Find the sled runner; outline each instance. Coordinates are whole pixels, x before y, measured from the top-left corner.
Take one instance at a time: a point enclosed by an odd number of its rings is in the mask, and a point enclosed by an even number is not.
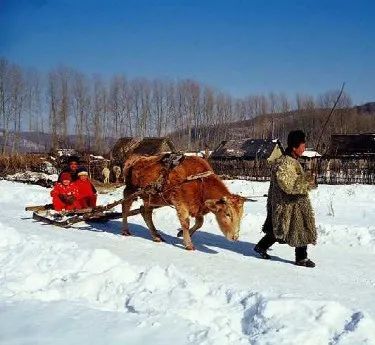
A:
[[[62,227],[68,227],[76,223],[83,221],[104,221],[121,217],[121,212],[104,212],[100,213],[96,212],[92,212],[92,210],[78,210],[75,212],[59,212],[52,210],[38,210],[33,212],[33,219],[46,223],[51,224]]]

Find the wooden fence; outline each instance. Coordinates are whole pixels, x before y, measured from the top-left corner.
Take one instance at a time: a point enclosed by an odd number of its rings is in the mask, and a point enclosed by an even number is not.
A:
[[[228,178],[234,178],[250,180],[259,181],[268,181],[270,178],[270,167],[266,160],[253,161],[236,159],[232,159],[230,160],[211,160],[209,161],[216,174],[224,176]]]
[[[375,184],[375,158],[353,158],[324,158],[319,160],[318,165],[318,182],[328,184]]]
[[[375,184],[375,158],[370,158],[328,158],[320,158],[312,169],[317,172],[318,179],[318,183],[323,184],[351,184],[355,183],[362,184]],[[249,161],[237,159],[231,160],[210,160],[210,164],[218,175],[222,175],[227,178],[234,178],[258,181],[268,181],[270,178],[270,166],[266,160],[256,161]],[[302,162],[302,164],[307,170],[311,169],[309,162]]]

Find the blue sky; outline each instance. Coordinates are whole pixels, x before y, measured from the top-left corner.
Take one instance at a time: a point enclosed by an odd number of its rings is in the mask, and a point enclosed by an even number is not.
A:
[[[340,87],[342,82],[346,81],[346,88],[356,104],[375,100],[375,22],[373,18],[375,7],[374,1],[303,0],[207,1],[161,1],[29,0],[0,0],[0,55],[25,67],[35,67],[44,72],[60,64],[75,68],[87,73],[99,73],[107,77],[120,72],[131,78],[135,77],[183,79],[192,78],[239,97],[258,93],[283,92],[290,96],[300,92],[316,95],[322,92]]]

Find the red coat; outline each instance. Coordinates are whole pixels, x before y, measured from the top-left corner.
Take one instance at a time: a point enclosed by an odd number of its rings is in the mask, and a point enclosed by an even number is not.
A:
[[[78,191],[77,187],[73,184],[72,183],[67,186],[66,186],[59,182],[57,182],[51,192],[52,200],[54,209],[57,211],[66,210],[72,210],[80,208],[80,206],[78,202]],[[72,196],[76,199],[71,203],[68,203],[62,199]]]
[[[77,179],[74,183],[78,191],[78,201],[80,208],[92,208],[96,206],[96,201],[97,197],[95,191],[95,190],[90,180],[83,180]]]

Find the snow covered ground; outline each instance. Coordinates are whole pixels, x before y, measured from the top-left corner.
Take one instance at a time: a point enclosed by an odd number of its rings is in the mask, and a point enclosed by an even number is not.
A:
[[[193,238],[197,250],[191,253],[183,249],[181,240],[175,237],[179,225],[174,210],[169,207],[155,211],[155,223],[168,242],[159,244],[152,242],[141,216],[131,217],[131,229],[135,236],[128,238],[120,237],[121,221],[117,220],[102,224],[81,224],[73,229],[62,229],[34,222],[24,210],[25,205],[49,203],[49,190],[38,186],[0,180],[0,344],[112,344],[375,344],[375,186],[321,186],[311,194],[319,233],[319,244],[309,249],[309,256],[318,266],[313,269],[293,266],[294,250],[286,245],[275,245],[271,253],[273,260],[267,261],[256,258],[252,248],[262,235],[260,230],[265,217],[265,197],[254,203],[246,203],[239,242],[229,242],[222,236],[212,215],[207,216],[203,228]],[[240,181],[227,181],[230,190],[243,195],[261,195],[267,192],[268,183]],[[121,188],[110,195],[99,195],[99,203],[104,203],[121,197]]]

